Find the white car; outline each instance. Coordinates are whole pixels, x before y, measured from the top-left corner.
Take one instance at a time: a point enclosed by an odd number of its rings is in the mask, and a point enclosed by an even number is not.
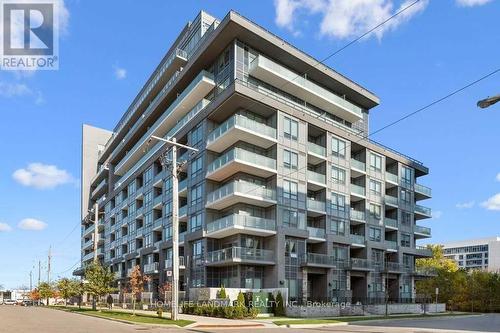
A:
[[[16,305],[16,301],[11,299],[5,299],[4,302],[5,305]]]

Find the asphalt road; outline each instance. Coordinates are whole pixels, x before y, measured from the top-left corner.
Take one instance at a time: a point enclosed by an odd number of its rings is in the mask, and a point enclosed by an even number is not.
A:
[[[425,333],[438,332],[442,333],[489,332],[500,332],[500,314],[475,316],[453,317],[443,317],[423,319],[395,320],[374,322],[361,322],[356,324],[344,326],[327,326],[311,328],[268,328],[258,329],[228,328],[220,329],[194,328],[181,329],[153,327],[145,325],[134,325],[121,323],[108,320],[50,309],[33,307],[0,306],[0,333],[26,333],[30,332],[45,333],[94,333],[98,332],[115,333],[143,332],[160,333],[164,332],[175,333],[197,333],[214,332],[235,333],[245,331],[256,333],[301,333],[305,332],[314,333],[337,332],[352,333],[356,332],[379,333]]]

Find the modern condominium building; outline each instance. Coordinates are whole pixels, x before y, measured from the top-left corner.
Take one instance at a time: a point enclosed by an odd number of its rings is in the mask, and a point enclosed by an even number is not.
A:
[[[378,105],[379,99],[371,92],[314,59],[258,25],[231,10],[221,21],[203,12],[187,24],[112,132],[85,126],[83,136],[82,215],[82,267],[74,273],[81,274],[85,265],[97,258],[116,272],[118,286],[123,287],[133,267],[138,264],[151,279],[147,289],[156,294],[158,286],[169,280],[172,260],[172,191],[170,171],[162,166],[158,156],[168,149],[163,142],[149,140],[152,135],[168,138],[199,149],[195,154],[180,148],[181,173],[179,177],[181,290],[194,294],[195,288],[219,287],[252,289],[287,288],[290,300],[348,300],[381,299],[388,295],[390,299],[415,298],[415,280],[425,275],[415,270],[415,258],[431,256],[430,250],[417,246],[417,240],[430,237],[431,230],[418,222],[431,217],[431,210],[417,202],[431,197],[431,190],[419,183],[419,178],[428,174],[428,168],[416,160],[366,138],[368,133],[370,109]],[[97,207],[97,226],[94,222],[93,207]]]
[[[488,238],[476,239],[469,240],[450,242],[443,244],[443,249],[445,257],[455,260],[460,268],[467,269],[479,269],[494,272],[500,272],[500,237],[492,237]]]

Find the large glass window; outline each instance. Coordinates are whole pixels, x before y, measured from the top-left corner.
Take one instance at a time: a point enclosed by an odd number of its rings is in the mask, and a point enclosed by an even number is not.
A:
[[[369,211],[370,217],[374,219],[379,220],[381,219],[381,206],[376,204],[370,203],[369,207]]]
[[[411,247],[411,239],[410,234],[405,233],[401,233],[401,246],[406,247]]]
[[[284,137],[293,140],[298,140],[298,122],[288,117],[284,117]]]
[[[345,158],[346,152],[346,142],[337,138],[333,137],[332,140],[332,154],[337,157],[341,158]]]
[[[200,230],[202,227],[202,215],[203,214],[200,213],[190,216],[189,221],[189,225],[191,233],[192,232],[198,230]]]
[[[196,145],[202,141],[203,139],[203,129],[201,125],[198,125],[197,127],[193,129],[190,133],[190,140],[192,146]]]
[[[411,186],[412,182],[412,169],[408,167],[404,166],[402,168],[402,172],[401,179],[403,186]]]
[[[381,189],[382,187],[381,182],[371,179],[370,178],[369,185],[370,194],[380,196],[382,191]]]
[[[202,155],[191,161],[191,177],[195,177],[199,175],[202,171],[203,166],[203,162]]]
[[[338,235],[345,235],[346,226],[346,222],[343,220],[337,220],[333,219],[331,223],[331,230],[333,234]]]
[[[296,153],[285,149],[284,151],[283,160],[284,166],[285,168],[297,170],[298,168],[298,154]]]
[[[407,205],[411,204],[411,194],[408,190],[402,189],[401,188],[400,195],[401,193],[400,198],[402,203]]]
[[[331,209],[336,212],[345,212],[346,210],[346,205],[345,196],[334,192],[332,192],[331,195]]]
[[[334,166],[333,165],[331,169],[332,175],[331,173],[332,180],[334,183],[341,184],[345,184],[346,182],[346,172],[344,169]]]
[[[370,227],[369,230],[369,240],[371,241],[380,242],[381,240],[381,229],[373,227]]]
[[[287,180],[283,180],[283,197],[286,199],[297,200],[298,198],[298,183],[291,181]]]
[[[297,228],[299,227],[299,215],[297,210],[295,209],[283,209],[282,212],[283,225],[288,227]]]
[[[144,172],[143,177],[143,182],[146,186],[147,185],[152,181],[153,177],[153,171],[152,167],[150,167]]]
[[[381,172],[382,168],[382,157],[379,155],[372,153],[370,153],[370,169],[373,171],[377,172]]]
[[[191,189],[191,205],[193,205],[198,204],[202,202],[202,184],[198,184],[200,185],[193,186]]]

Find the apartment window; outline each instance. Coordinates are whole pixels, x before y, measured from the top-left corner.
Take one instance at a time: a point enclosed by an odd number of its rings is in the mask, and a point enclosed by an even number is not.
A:
[[[283,225],[289,227],[295,228],[299,228],[299,215],[297,210],[295,209],[283,209],[282,212]]]
[[[345,221],[341,220],[332,220],[331,225],[331,230],[333,234],[338,235],[345,235],[346,223]]]
[[[286,239],[285,242],[285,255],[286,257],[297,258],[297,244],[295,240],[291,239]]]
[[[413,256],[407,254],[403,254],[403,263],[404,267],[409,268],[413,268]]]
[[[406,247],[411,247],[411,239],[410,234],[405,233],[401,233],[401,246]]]
[[[402,211],[401,216],[401,223],[405,225],[410,226],[412,223],[412,218],[411,213],[404,211]]]
[[[144,206],[146,206],[146,207],[151,205],[152,204],[153,196],[152,191],[149,191],[144,194]]]
[[[344,246],[333,246],[332,251],[332,255],[335,259],[336,260],[346,260],[348,257],[348,248]]]
[[[369,185],[369,190],[372,195],[375,195],[380,196],[382,191],[381,189],[382,185],[381,182],[371,179],[370,178]]]
[[[284,117],[284,137],[293,140],[298,140],[298,122],[288,117]]]
[[[401,188],[400,194],[401,192],[400,198],[402,203],[403,203],[407,205],[411,204],[411,194],[408,190],[402,189]]]
[[[288,150],[284,150],[283,160],[284,166],[285,168],[297,170],[298,168],[298,154],[294,152]]]
[[[370,203],[369,207],[369,211],[370,217],[374,219],[379,220],[381,219],[381,206],[376,204]]]
[[[152,212],[150,212],[144,215],[144,225],[148,226],[152,224],[153,222],[153,216]]]
[[[153,243],[152,234],[151,233],[147,234],[144,238],[144,247],[148,247],[152,245],[153,245]]]
[[[192,243],[192,255],[196,257],[197,256],[201,256],[203,253],[203,247],[202,240],[198,240]]]
[[[402,168],[401,182],[402,180],[403,185],[407,186],[411,186],[412,182],[412,169],[408,167],[404,166]]]
[[[199,156],[199,157],[191,161],[191,177],[195,177],[199,175],[202,171],[203,165],[203,161],[202,156]]]
[[[153,171],[152,167],[150,167],[144,172],[143,177],[143,182],[146,186],[147,185],[152,181],[153,177]]]
[[[136,184],[135,180],[131,182],[128,186],[128,193],[129,195],[133,195],[136,191]]]
[[[373,227],[370,227],[369,230],[369,239],[370,241],[381,242],[381,229]]]
[[[337,138],[333,137],[335,138],[332,138],[332,154],[337,157],[341,158],[345,158],[346,150],[346,142]]]
[[[331,209],[336,212],[345,212],[346,209],[345,196],[337,193],[332,192],[331,195]]]
[[[370,169],[373,171],[377,172],[381,172],[382,168],[382,157],[379,155],[372,153],[370,153]]]
[[[345,184],[346,182],[346,172],[344,169],[334,166],[332,166],[331,171],[332,171],[332,175],[331,175],[333,183],[340,184]]]
[[[200,213],[197,214],[192,216],[190,216],[189,221],[190,231],[192,232],[198,230],[200,230],[202,227],[202,214]]]
[[[283,196],[285,199],[296,200],[298,199],[298,183],[291,181],[287,180],[283,180]]]
[[[200,124],[190,132],[190,141],[192,146],[196,145],[202,141],[203,139],[203,129],[201,125],[202,124]]]
[[[193,205],[201,203],[202,199],[202,184],[198,184],[200,185],[193,186],[191,189],[191,205]]]

